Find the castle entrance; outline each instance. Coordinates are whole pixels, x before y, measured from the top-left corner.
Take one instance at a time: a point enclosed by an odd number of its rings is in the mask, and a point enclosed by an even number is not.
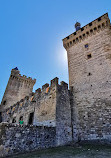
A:
[[[30,125],[33,124],[34,112],[30,113],[28,124]]]

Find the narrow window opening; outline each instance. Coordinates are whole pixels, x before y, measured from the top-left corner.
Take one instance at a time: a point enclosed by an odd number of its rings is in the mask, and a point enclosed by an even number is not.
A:
[[[101,21],[101,17],[97,19],[99,20],[97,21]]]
[[[85,28],[81,28],[81,31],[85,30],[83,29]]]
[[[33,124],[34,112],[30,113],[28,124],[30,125]]]
[[[96,26],[94,29],[95,30],[97,30]]]
[[[76,38],[76,41],[78,41],[78,38]]]
[[[79,36],[80,39],[82,39],[82,36]]]
[[[83,34],[83,37],[85,37],[85,34]]]
[[[6,99],[3,103],[3,105],[6,105]]]
[[[92,22],[88,24],[90,25],[88,26],[92,26]]]
[[[93,56],[90,54],[89,54],[87,55],[87,59],[89,59]]]
[[[89,32],[86,32],[87,35],[89,35]]]
[[[88,75],[89,76],[93,75],[89,72]]]
[[[102,27],[99,25],[98,28],[99,29]]]
[[[76,35],[76,32],[74,32],[74,35]]]
[[[73,40],[73,43],[75,43],[75,40]]]
[[[102,25],[103,28],[105,26],[103,22]]]
[[[66,38],[69,39],[69,36]]]
[[[93,31],[91,28],[90,32],[92,33]]]
[[[70,41],[70,44],[72,44],[72,41]]]
[[[85,48],[88,48],[88,44],[85,44]]]
[[[106,27],[108,25],[108,21],[106,21]]]

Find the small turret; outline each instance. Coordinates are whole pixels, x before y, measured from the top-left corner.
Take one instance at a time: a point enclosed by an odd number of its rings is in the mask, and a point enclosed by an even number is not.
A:
[[[77,31],[81,28],[81,24],[78,22],[76,22],[75,27],[76,31]]]

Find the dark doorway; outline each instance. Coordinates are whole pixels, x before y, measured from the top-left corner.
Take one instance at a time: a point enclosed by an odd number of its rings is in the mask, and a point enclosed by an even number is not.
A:
[[[16,118],[14,117],[12,121],[12,123],[16,123]]]
[[[29,120],[28,124],[31,125],[33,123],[34,113],[33,111],[32,114],[31,112],[29,116]]]

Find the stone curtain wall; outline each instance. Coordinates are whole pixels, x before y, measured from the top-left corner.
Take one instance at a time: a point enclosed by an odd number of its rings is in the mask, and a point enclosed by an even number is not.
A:
[[[22,99],[18,102],[12,106],[6,109],[2,112],[2,116],[3,122],[7,122],[12,123],[14,117],[16,119],[16,123],[19,123],[19,120],[20,116],[23,116],[24,124],[27,125],[29,120],[30,113],[34,113],[34,117],[33,122],[34,125],[42,125],[51,126],[55,126],[56,118],[56,88],[58,84],[58,78],[53,78],[55,79],[51,80],[51,84],[50,87],[48,83],[42,86],[42,89],[37,89],[35,93],[31,93],[28,97],[27,95],[24,99]]]
[[[34,121],[34,125],[41,125],[52,126],[56,126],[56,88],[58,84],[58,78],[54,78],[51,82],[50,87],[48,83],[42,86],[42,91],[41,89],[37,89],[35,94],[34,98],[36,101],[35,114]],[[47,90],[48,88],[48,92]]]
[[[20,153],[28,151],[32,151],[33,150],[47,148],[51,147],[55,147],[56,145],[56,131],[55,127],[36,126],[23,126],[17,125],[15,126],[11,124],[7,124],[1,123],[0,126],[0,157],[8,155],[11,155],[15,153]]]

